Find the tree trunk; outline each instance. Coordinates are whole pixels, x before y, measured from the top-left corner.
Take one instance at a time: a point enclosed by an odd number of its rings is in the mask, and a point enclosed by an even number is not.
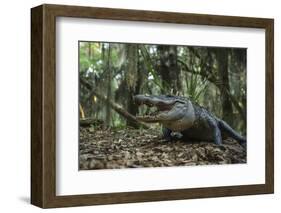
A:
[[[133,100],[133,96],[139,91],[136,91],[138,78],[138,46],[135,44],[128,44],[127,47],[127,62],[125,68],[125,79],[127,90],[126,94],[127,100],[127,109],[130,114],[135,115],[136,115],[138,109]],[[127,120],[127,124],[128,126],[137,127],[136,123],[131,120]]]
[[[232,103],[228,93],[230,93],[229,75],[228,70],[229,52],[230,51],[224,48],[217,48],[216,50],[215,48],[215,53],[217,61],[218,73],[220,82],[218,86],[221,94],[222,112],[222,115],[223,119],[231,125],[233,124],[233,120],[232,118],[233,114]]]
[[[93,43],[89,42],[88,43],[88,59],[91,60],[92,60],[92,51],[91,44]]]
[[[107,99],[111,100],[112,92],[111,81],[112,81],[111,64],[111,47],[110,42],[108,47],[107,62],[106,66],[107,78]],[[105,118],[106,125],[110,126],[111,118],[111,109],[109,104],[107,102],[106,107],[106,120]]]
[[[85,118],[85,114],[83,108],[81,104],[79,104],[80,118],[80,119],[84,119]]]
[[[158,71],[164,83],[163,84],[163,88],[161,92],[164,93],[168,92],[169,93],[174,94],[179,93],[177,92],[181,90],[180,71],[177,61],[177,46],[172,46],[160,45],[156,47],[160,58],[160,62]]]

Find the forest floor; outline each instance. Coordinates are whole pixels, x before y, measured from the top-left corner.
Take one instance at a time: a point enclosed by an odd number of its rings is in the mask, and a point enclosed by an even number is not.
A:
[[[246,163],[246,151],[235,140],[229,139],[223,141],[223,146],[218,146],[212,143],[203,142],[197,143],[189,143],[178,140],[172,141],[167,141],[161,138],[160,133],[154,129],[130,129],[132,128],[121,129],[84,127],[80,127],[79,162],[80,170],[99,169],[135,168],[150,167],[188,166],[218,164],[225,164]]]

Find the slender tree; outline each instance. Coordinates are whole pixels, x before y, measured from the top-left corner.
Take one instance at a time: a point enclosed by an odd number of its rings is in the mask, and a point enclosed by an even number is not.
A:
[[[137,86],[138,80],[138,46],[135,44],[128,44],[127,47],[127,60],[125,68],[125,79],[127,91],[126,93],[127,101],[127,109],[130,114],[135,115],[136,115],[137,111],[137,108],[133,100],[133,96],[135,95],[137,91],[136,90]],[[129,120],[127,120],[127,125],[131,126],[136,127],[136,123]]]
[[[111,100],[112,94],[112,89],[111,84],[112,78],[111,61],[111,45],[110,42],[108,46],[107,57],[106,71],[107,75],[107,99]],[[106,104],[106,123],[109,127],[111,120],[111,109],[109,104]]]
[[[163,87],[161,92],[164,93],[166,92],[174,94],[181,90],[180,71],[178,64],[177,58],[178,56],[177,50],[177,46],[159,45],[158,44],[157,49],[159,57],[159,62],[158,71],[163,81]]]
[[[230,91],[229,74],[229,50],[225,48],[215,48],[214,51],[217,61],[217,68],[219,79],[219,81],[218,86],[219,86],[222,108],[222,113],[223,119],[229,123],[230,124],[232,124],[233,118],[232,120],[233,115],[233,111],[232,104],[231,100],[229,96]]]

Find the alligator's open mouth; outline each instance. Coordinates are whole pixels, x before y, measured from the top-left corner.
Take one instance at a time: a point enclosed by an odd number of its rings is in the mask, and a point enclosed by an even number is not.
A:
[[[142,111],[146,114],[140,115],[137,116],[138,119],[148,117],[156,117],[160,112],[163,113],[168,112],[172,107],[173,106],[162,105],[164,106],[157,105],[146,103],[141,103],[143,104],[138,104],[139,107],[142,107]]]
[[[137,115],[136,118],[141,121],[148,122],[157,122],[158,120],[158,116],[163,113],[167,113],[168,112],[173,108],[174,102],[169,101],[165,100],[161,100],[158,96],[150,96],[142,95],[138,95],[134,97],[134,99],[135,103],[139,106],[137,107],[141,107],[141,113],[145,113],[141,115]]]

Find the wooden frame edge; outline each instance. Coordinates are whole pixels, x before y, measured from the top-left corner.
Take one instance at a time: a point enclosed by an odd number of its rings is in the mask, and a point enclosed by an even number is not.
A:
[[[31,12],[31,203],[38,206],[43,207],[44,198],[43,193],[43,172],[42,164],[43,154],[42,143],[43,145],[42,136],[42,109],[43,111],[42,102],[42,82],[43,46],[43,9],[42,5],[32,9]]]
[[[265,138],[266,142],[266,151],[265,149],[266,155],[266,181],[267,189],[269,193],[274,193],[274,20],[270,19],[267,24],[265,28],[266,50],[265,49],[266,54],[265,58],[266,64],[266,92],[266,130],[266,134]]]
[[[101,8],[83,7],[60,5],[52,5],[46,4],[31,9],[31,116],[31,203],[42,208],[48,208],[74,206],[140,202],[215,197],[274,193],[274,113],[273,109],[274,103],[274,20],[257,18],[180,13],[163,12],[121,9]],[[266,112],[267,116],[266,123],[266,183],[258,185],[234,186],[229,186],[189,189],[146,191],[83,195],[56,196],[55,133],[55,110],[56,106],[55,95],[56,84],[55,75],[55,21],[58,16],[85,18],[99,18],[104,19],[157,22],[221,26],[264,28],[266,32]]]

